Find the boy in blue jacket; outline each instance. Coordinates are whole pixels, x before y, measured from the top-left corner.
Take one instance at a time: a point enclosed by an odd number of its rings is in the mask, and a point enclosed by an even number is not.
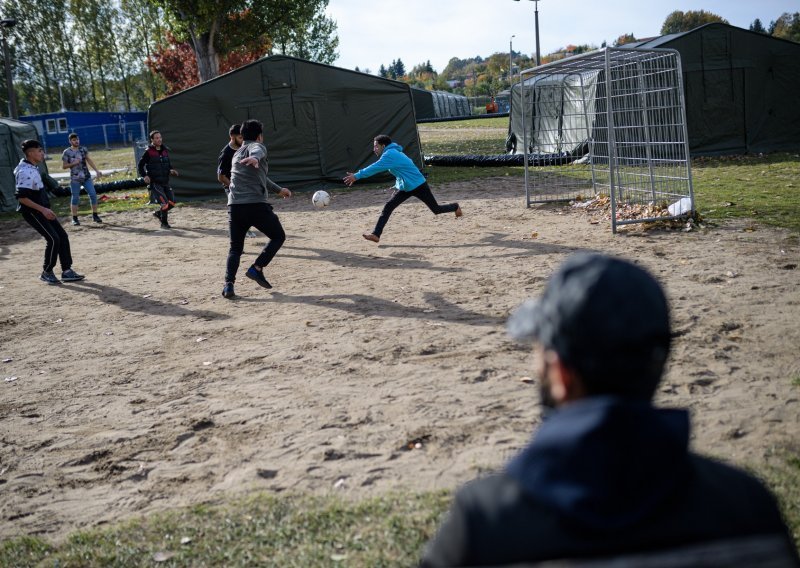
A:
[[[409,198],[413,196],[424,202],[435,215],[454,212],[456,217],[461,217],[463,213],[458,203],[440,205],[432,193],[423,175],[410,158],[403,153],[400,145],[393,143],[390,137],[386,135],[379,135],[374,138],[373,149],[379,160],[373,164],[354,173],[348,172],[343,181],[347,186],[351,186],[359,179],[366,178],[381,172],[388,171],[396,177],[395,191],[390,199],[385,205],[373,231],[362,235],[365,239],[377,243],[390,216],[395,209]]]

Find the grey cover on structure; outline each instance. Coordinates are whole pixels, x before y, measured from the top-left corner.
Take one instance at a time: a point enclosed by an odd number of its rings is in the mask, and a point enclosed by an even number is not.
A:
[[[668,48],[677,50],[681,55],[690,151],[693,155],[776,151],[800,148],[800,44],[721,23],[712,23],[681,33],[625,45],[625,47]]]
[[[15,177],[13,172],[20,160],[24,157],[21,148],[21,142],[27,139],[40,139],[34,125],[28,123],[6,118],[0,118],[0,212],[16,210],[17,202],[15,195]]]
[[[430,91],[413,87],[411,89],[415,108],[416,120],[422,120],[436,118],[445,118],[467,116],[471,116],[471,109],[468,98],[463,95],[459,95],[443,91]]]
[[[156,102],[149,109],[149,130],[160,130],[170,153],[172,165],[181,175],[170,179],[176,194],[182,197],[199,197],[222,192],[216,177],[217,156],[228,139],[228,126],[249,119],[257,119],[264,123],[264,140],[268,150],[271,180],[290,188],[340,183],[347,171],[355,171],[375,161],[371,143],[376,134],[385,134],[404,147],[404,151],[420,169],[423,165],[410,87],[406,84],[366,74],[286,56],[270,56]]]

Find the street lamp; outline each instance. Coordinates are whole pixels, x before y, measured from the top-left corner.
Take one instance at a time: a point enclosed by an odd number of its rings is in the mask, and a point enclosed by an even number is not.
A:
[[[11,72],[10,57],[6,37],[5,29],[14,27],[17,23],[15,19],[2,19],[0,22],[0,28],[2,28],[2,47],[4,62],[6,82],[8,91],[9,113],[12,119],[17,119],[18,115],[16,97],[13,85]]]
[[[513,83],[513,45],[512,41],[515,35],[511,35],[509,42],[509,76],[508,74],[509,82],[509,86],[511,87]]]
[[[538,66],[541,64],[540,51],[539,28],[538,15],[538,0],[530,0],[535,2],[535,24],[536,46],[536,65]],[[521,1],[519,0],[513,0],[516,1]]]

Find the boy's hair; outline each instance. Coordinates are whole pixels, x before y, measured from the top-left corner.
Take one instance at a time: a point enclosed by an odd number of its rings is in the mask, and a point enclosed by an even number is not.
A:
[[[384,134],[380,134],[380,135],[375,136],[374,141],[384,146],[387,146],[392,143],[392,139],[389,136]]]
[[[254,119],[250,119],[243,122],[241,126],[241,134],[244,140],[251,141],[256,140],[259,135],[263,133],[263,124],[259,121]]]
[[[158,130],[151,130],[149,134],[149,139],[151,142],[156,134],[160,134],[160,131]]]
[[[70,140],[70,141],[76,138],[79,138],[79,136],[77,133],[73,132],[68,135],[68,140]]]
[[[237,136],[241,134],[241,125],[239,124],[233,124],[229,129],[229,135],[232,136]]]
[[[38,148],[42,148],[41,144],[38,140],[32,139],[26,139],[21,144],[21,148],[24,154],[31,149]]]

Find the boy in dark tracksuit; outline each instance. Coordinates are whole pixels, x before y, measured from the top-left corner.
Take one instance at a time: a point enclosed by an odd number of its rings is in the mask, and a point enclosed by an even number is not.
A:
[[[150,203],[159,205],[159,209],[153,214],[161,223],[161,228],[166,229],[171,228],[168,222],[168,211],[175,206],[174,194],[169,184],[170,175],[178,176],[178,172],[172,168],[167,147],[162,144],[162,134],[155,130],[150,132],[149,136],[151,143],[138,162],[137,169],[139,174],[149,186],[150,196]]]
[[[61,280],[68,282],[83,280],[84,276],[77,273],[72,269],[72,261],[69,238],[66,232],[60,224],[55,214],[50,208],[50,203],[37,165],[44,160],[44,150],[37,140],[29,140],[22,141],[21,147],[25,156],[14,170],[16,185],[15,195],[19,203],[18,210],[26,221],[46,239],[46,245],[44,263],[40,280],[48,284],[56,285],[60,282],[53,272],[56,262],[60,261],[62,272]]]

